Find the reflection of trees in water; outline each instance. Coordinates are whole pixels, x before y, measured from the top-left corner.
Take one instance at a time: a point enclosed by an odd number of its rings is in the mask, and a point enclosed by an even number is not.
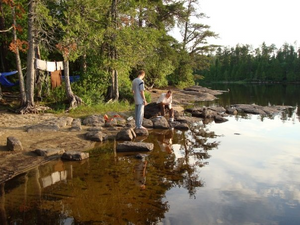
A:
[[[157,175],[168,190],[169,189],[174,186],[178,186],[186,188],[190,196],[195,196],[196,190],[198,187],[202,187],[204,184],[199,175],[199,169],[209,163],[206,161],[210,156],[207,151],[217,148],[219,143],[215,141],[210,142],[210,139],[216,138],[215,132],[210,132],[203,127],[200,123],[193,123],[191,126],[189,131],[170,131],[175,133],[172,136],[172,142],[180,146],[178,150],[173,148],[173,152],[168,154],[166,150],[162,148],[160,143],[156,149],[160,147],[160,151],[155,151],[152,153],[150,158],[153,168],[157,168],[159,174]],[[165,136],[170,130],[153,133],[159,143],[165,142]]]
[[[185,187],[191,197],[195,196],[196,189],[205,185],[199,176],[199,169],[206,164],[205,160],[209,158],[207,151],[217,147],[218,143],[210,141],[217,136],[207,130],[199,124],[193,124],[190,131],[183,132],[171,130],[166,130],[162,133],[150,135],[146,141],[154,143],[155,149],[141,160],[136,158],[136,154],[113,154],[114,143],[110,142],[103,143],[100,148],[90,151],[90,159],[80,162],[65,162],[61,161],[51,162],[14,179],[6,184],[7,189],[1,186],[0,216],[2,220],[8,219],[8,224],[18,221],[23,222],[38,221],[39,224],[62,224],[67,221],[74,224],[92,223],[117,224],[155,224],[162,219],[169,208],[168,202],[164,199],[166,191],[175,186]],[[140,188],[140,178],[146,184],[145,190]],[[180,154],[173,149],[174,144],[181,147],[177,150]],[[159,145],[161,141],[166,145]],[[146,176],[141,178],[140,173]]]
[[[108,143],[100,148],[90,152],[90,159],[80,162],[51,162],[48,164],[40,167],[34,171],[29,171],[26,176],[21,176],[17,177],[8,184],[5,193],[1,192],[1,196],[5,196],[6,201],[0,209],[1,218],[9,218],[8,225],[18,221],[21,223],[36,224],[29,221],[38,221],[38,224],[63,224],[66,222],[76,224],[92,224],[97,223],[102,224],[156,224],[163,217],[169,206],[163,199],[166,190],[165,186],[159,184],[158,180],[147,177],[146,185],[146,189],[142,190],[136,181],[136,172],[145,165],[143,160],[138,159],[133,155],[114,155],[112,149],[113,143]],[[57,175],[66,173],[57,173],[66,171],[68,175],[66,180],[58,181]],[[26,211],[23,210],[19,210],[22,205],[26,206]],[[145,169],[146,177],[149,172]],[[5,224],[1,220],[0,224]],[[50,182],[54,181],[50,186]]]

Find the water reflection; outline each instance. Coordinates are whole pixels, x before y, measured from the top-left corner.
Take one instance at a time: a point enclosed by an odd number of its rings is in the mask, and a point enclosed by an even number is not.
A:
[[[115,154],[113,150],[115,143],[109,142],[90,152],[91,158],[82,162],[73,162],[55,161],[39,167],[2,185],[1,192],[1,221],[9,224],[30,221],[32,225],[41,223],[50,224],[63,224],[69,222],[75,223],[136,224],[155,224],[161,221],[170,206],[165,199],[166,192],[176,187],[186,188],[190,196],[194,198],[198,188],[204,185],[199,175],[199,169],[207,164],[210,156],[207,152],[217,147],[217,142],[209,140],[216,137],[215,133],[207,131],[201,123],[195,123],[190,131],[185,132],[172,130],[155,130],[146,141],[152,142],[155,146],[154,151],[148,154]]]
[[[144,154],[115,153],[115,142],[104,142],[100,147],[90,151],[90,158],[82,162],[73,162],[55,161],[39,167],[0,186],[0,224],[173,224],[300,224],[300,194],[300,159],[299,154],[300,136],[299,109],[296,105],[295,109],[270,117],[264,117],[256,115],[240,115],[229,117],[229,122],[218,124],[201,122],[193,123],[188,131],[170,130],[153,130],[149,138],[135,140],[154,143],[154,151]]]

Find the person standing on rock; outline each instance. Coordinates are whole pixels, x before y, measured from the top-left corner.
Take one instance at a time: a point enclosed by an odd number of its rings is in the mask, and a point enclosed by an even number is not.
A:
[[[145,76],[145,72],[144,70],[140,70],[138,73],[138,76],[132,82],[132,89],[134,97],[135,105],[135,124],[137,129],[146,129],[146,128],[142,126],[143,119],[144,115],[144,106],[148,104],[147,103],[145,96],[145,91],[144,82],[143,80]]]

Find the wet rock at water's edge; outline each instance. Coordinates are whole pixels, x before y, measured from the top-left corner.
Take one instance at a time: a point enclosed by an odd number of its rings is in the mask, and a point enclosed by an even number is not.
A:
[[[148,130],[143,128],[139,129],[135,128],[135,130],[134,130],[136,134],[136,136],[148,136],[149,134]]]
[[[116,136],[116,140],[120,140],[129,141],[133,140],[136,136],[136,134],[132,128],[126,128],[128,129],[124,129],[118,132]]]
[[[148,151],[152,151],[154,147],[154,145],[153,143],[137,142],[125,141],[125,142],[117,144],[117,149],[116,147],[117,152],[133,152]]]
[[[76,151],[69,151],[62,154],[61,159],[75,161],[79,161],[89,158],[89,153],[82,152]]]
[[[153,123],[153,128],[158,129],[166,129],[170,128],[169,124],[167,120],[164,116],[158,116],[160,117],[155,117],[151,119]]]

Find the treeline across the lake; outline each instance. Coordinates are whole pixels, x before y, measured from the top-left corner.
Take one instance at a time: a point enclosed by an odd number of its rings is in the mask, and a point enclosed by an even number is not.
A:
[[[210,56],[210,68],[197,72],[204,76],[205,81],[217,82],[221,81],[228,82],[238,81],[253,82],[300,82],[300,50],[296,47],[287,43],[278,48],[274,45],[267,46],[264,42],[260,48],[252,49],[251,45],[238,45],[235,47],[230,48],[226,47],[222,47],[218,48],[215,54]]]
[[[125,99],[132,99],[131,85],[130,81],[135,77],[138,70],[142,69],[146,71],[145,84],[150,87],[154,86],[159,87],[170,85],[185,86],[194,84],[194,76],[193,71],[203,69],[208,66],[207,53],[213,50],[216,46],[207,43],[207,38],[218,37],[207,25],[193,22],[193,18],[197,17],[198,21],[207,16],[196,9],[199,9],[197,0],[179,1],[175,0],[169,1],[138,1],[70,0],[66,1],[47,0],[6,0],[0,2],[0,30],[1,34],[0,39],[0,68],[2,72],[18,70],[18,74],[15,78],[19,83],[22,113],[30,112],[34,107],[35,95],[49,96],[49,92],[42,88],[48,75],[40,70],[36,70],[35,64],[37,59],[54,62],[64,61],[63,73],[65,78],[65,89],[60,91],[65,93],[71,109],[83,103],[94,104],[103,101]],[[175,28],[179,28],[181,37],[177,39],[170,35],[170,31]],[[68,81],[71,75],[79,75],[79,81],[71,85]]]

